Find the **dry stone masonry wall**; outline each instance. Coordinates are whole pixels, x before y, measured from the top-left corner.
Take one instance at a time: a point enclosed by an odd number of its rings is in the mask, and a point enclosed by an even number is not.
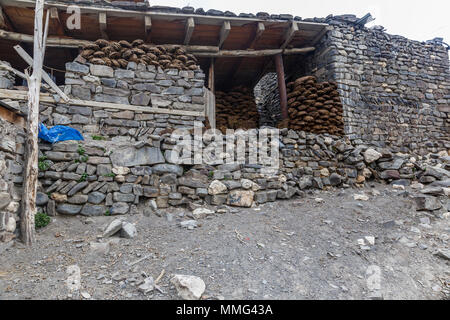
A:
[[[410,40],[400,36],[389,35],[379,28],[370,29],[355,27],[353,23],[357,19],[353,16],[323,18],[315,22],[327,22],[334,28],[316,46],[317,50],[291,75],[294,79],[301,76],[315,75],[319,81],[329,81],[337,83],[344,109],[345,134],[356,143],[371,143],[380,147],[388,146],[396,152],[409,152],[424,154],[449,148],[449,128],[450,83],[449,60],[447,49],[443,45],[432,42],[426,43]],[[265,108],[271,108],[269,102]]]
[[[24,142],[25,134],[23,129],[0,118],[0,131],[1,135],[0,144],[0,242],[7,242],[15,238],[18,233],[17,227],[20,220],[20,210],[21,190],[23,179],[22,175],[23,167]]]
[[[132,214],[138,212],[140,203],[145,214],[158,213],[159,209],[171,206],[184,206],[194,209],[206,204],[217,206],[225,205],[247,207],[301,195],[309,189],[326,189],[334,187],[347,187],[361,185],[370,180],[376,179],[399,185],[410,185],[418,181],[435,187],[432,191],[444,195],[444,187],[449,185],[449,158],[447,153],[436,154],[426,158],[415,158],[405,154],[394,154],[389,149],[355,146],[348,138],[329,135],[319,135],[282,129],[279,144],[280,168],[269,172],[266,166],[239,163],[202,165],[182,165],[174,164],[171,156],[177,141],[168,133],[162,135],[160,147],[124,144],[89,139],[83,142],[64,142],[53,145],[41,144],[40,167],[44,168],[40,173],[40,187],[37,204],[50,215],[83,215],[87,216]],[[256,139],[247,138],[248,151],[259,144]],[[239,135],[246,135],[249,131],[241,131],[236,135],[228,137],[229,141]],[[203,141],[203,149],[210,143]],[[253,134],[259,135],[256,129]]]
[[[2,61],[0,61],[0,89],[12,89],[15,83],[15,79],[14,75],[9,72],[9,71],[2,68],[2,64],[10,67],[11,66],[8,62]]]
[[[378,30],[357,29],[348,21],[334,18],[315,22],[329,22],[334,28],[317,46],[318,50],[306,59],[302,67],[291,74],[292,79],[313,74],[320,82],[336,82],[344,112],[345,136],[335,136],[328,133],[316,134],[299,130],[282,129],[277,152],[280,159],[279,169],[269,171],[266,166],[244,163],[199,165],[174,163],[173,158],[177,143],[171,134],[174,129],[192,129],[195,121],[205,122],[205,117],[154,113],[149,108],[203,112],[205,108],[204,91],[205,74],[200,70],[164,69],[158,66],[128,61],[125,69],[89,63],[81,56],[67,65],[65,93],[77,99],[130,106],[128,110],[100,107],[76,106],[60,102],[40,104],[40,120],[48,126],[66,125],[76,128],[84,135],[86,141],[49,144],[41,141],[39,157],[39,184],[36,202],[40,210],[54,216],[58,214],[91,216],[133,214],[141,210],[148,215],[170,206],[185,206],[191,209],[199,208],[205,204],[247,207],[301,195],[311,189],[358,186],[374,179],[398,185],[427,185],[417,203],[426,210],[436,210],[438,203],[428,196],[447,196],[450,183],[448,148],[448,108],[449,102],[448,55],[443,47],[435,44],[423,44],[388,35]],[[9,241],[16,235],[19,220],[23,159],[24,130],[0,119],[0,241]],[[276,78],[272,74],[255,90],[259,109],[269,111],[261,113],[261,124],[273,126],[278,123],[277,114],[266,108],[276,97]],[[7,73],[0,73],[0,83],[14,84],[14,77]],[[258,130],[248,130],[226,138],[234,142],[239,135],[258,134]],[[258,146],[258,140],[247,138],[248,148]],[[193,210],[198,215],[206,215],[209,211]],[[223,125],[233,127],[225,116]],[[431,152],[428,156],[412,156],[411,153],[425,154]],[[26,102],[21,102],[21,109],[26,110]],[[205,148],[210,144],[204,140],[201,145]],[[144,107],[134,111],[133,106]],[[223,154],[229,151],[223,146]],[[201,143],[192,139],[197,146]],[[252,103],[251,110],[256,112]]]
[[[84,135],[106,137],[115,137],[119,139],[156,143],[159,139],[158,135],[165,130],[184,128],[193,128],[195,121],[205,122],[204,116],[152,113],[150,108],[156,108],[170,111],[192,111],[201,114],[205,110],[204,91],[204,73],[200,70],[190,70],[164,69],[130,62],[127,69],[113,68],[107,66],[84,63],[83,59],[79,57],[77,61],[66,64],[66,78],[65,93],[77,99],[107,103],[130,105],[130,110],[122,110],[110,108],[68,105],[62,102],[55,104],[41,104],[40,113],[41,121],[48,126],[59,125],[68,125],[77,129]],[[137,111],[132,109],[133,104],[144,108]],[[145,107],[149,108],[147,112]]]

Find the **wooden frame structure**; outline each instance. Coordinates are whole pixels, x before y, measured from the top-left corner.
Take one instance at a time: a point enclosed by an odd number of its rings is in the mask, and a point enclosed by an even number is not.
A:
[[[282,53],[288,61],[302,59],[301,56],[313,51],[315,44],[327,31],[328,24],[299,21],[204,15],[167,12],[151,8],[144,11],[131,10],[115,7],[113,2],[109,5],[94,4],[89,5],[71,1],[60,2],[56,0],[46,6],[50,10],[51,14],[46,65],[60,70],[64,70],[64,63],[76,57],[79,47],[101,38],[107,38],[111,40],[129,40],[142,39],[155,45],[164,44],[184,45],[193,50],[188,50],[199,58],[202,70],[208,70],[211,57],[217,58],[215,66],[215,79],[217,88],[224,88],[230,84],[250,86],[260,76],[260,72],[269,62],[273,71],[274,66],[270,57]],[[20,71],[27,66],[8,48],[18,43],[31,42],[34,0],[0,0],[3,20],[0,20],[0,58],[10,62]],[[67,9],[72,5],[77,5],[81,13],[81,30],[70,30],[64,25],[69,16]]]
[[[57,102],[53,96],[40,93],[42,79],[67,102],[74,105],[143,112],[198,116],[208,116],[215,128],[215,90],[230,85],[252,85],[274,67],[277,73],[280,93],[282,114],[284,119],[288,117],[286,89],[283,60],[299,59],[315,50],[315,45],[330,30],[327,24],[298,21],[175,13],[149,9],[145,11],[128,10],[114,6],[114,2],[88,5],[69,1],[60,2],[56,0],[49,4],[45,4],[44,0],[0,0],[0,60],[6,60],[14,66],[9,70],[27,79],[30,91],[0,90],[0,98],[27,100],[29,107],[27,121],[28,138],[26,142],[27,152],[24,186],[23,211],[21,226],[22,238],[27,245],[35,242],[34,227],[35,202],[37,181],[37,158],[38,152],[37,139],[39,102]],[[204,112],[173,110],[69,99],[43,70],[44,64],[61,72],[63,77],[66,62],[73,61],[79,53],[80,48],[100,38],[114,40],[129,40],[143,39],[147,43],[155,45],[173,45],[182,46],[189,52],[197,57],[203,70],[208,70],[208,88],[205,95],[207,107]],[[80,29],[72,30],[65,24],[70,15],[68,9],[76,4],[80,11]],[[33,75],[19,73],[29,66],[33,67]],[[33,42],[33,59],[26,51],[30,51]],[[47,13],[45,28],[43,28],[43,15]]]

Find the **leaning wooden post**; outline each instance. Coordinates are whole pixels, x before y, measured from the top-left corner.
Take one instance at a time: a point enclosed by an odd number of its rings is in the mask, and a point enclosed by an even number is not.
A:
[[[283,120],[288,119],[287,97],[285,78],[284,68],[282,54],[279,54],[275,55],[275,62],[278,81],[278,85],[280,97],[280,102],[282,117]]]
[[[45,42],[47,37],[48,27],[48,12],[46,21],[45,32],[43,29],[44,0],[37,0],[35,10],[34,40],[33,63],[33,72],[31,76],[27,73],[29,91],[28,94],[28,110],[27,123],[26,158],[25,176],[23,190],[21,228],[21,235],[23,242],[27,245],[32,245],[35,241],[35,225],[37,182],[38,174],[38,133],[40,90],[41,86],[43,62],[45,53]]]

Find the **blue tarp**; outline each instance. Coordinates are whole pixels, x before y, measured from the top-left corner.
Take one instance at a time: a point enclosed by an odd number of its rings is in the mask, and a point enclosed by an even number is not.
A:
[[[62,141],[75,140],[84,140],[84,139],[80,132],[73,128],[65,126],[55,126],[49,129],[45,128],[47,127],[40,122],[38,138],[44,140],[53,144],[54,143]]]

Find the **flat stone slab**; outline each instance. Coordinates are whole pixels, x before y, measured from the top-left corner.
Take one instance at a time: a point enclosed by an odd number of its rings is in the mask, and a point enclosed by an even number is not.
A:
[[[117,149],[112,153],[110,157],[112,162],[115,167],[133,167],[140,166],[153,165],[165,163],[165,160],[160,148],[150,147],[145,147],[138,149],[131,147],[124,147]]]

